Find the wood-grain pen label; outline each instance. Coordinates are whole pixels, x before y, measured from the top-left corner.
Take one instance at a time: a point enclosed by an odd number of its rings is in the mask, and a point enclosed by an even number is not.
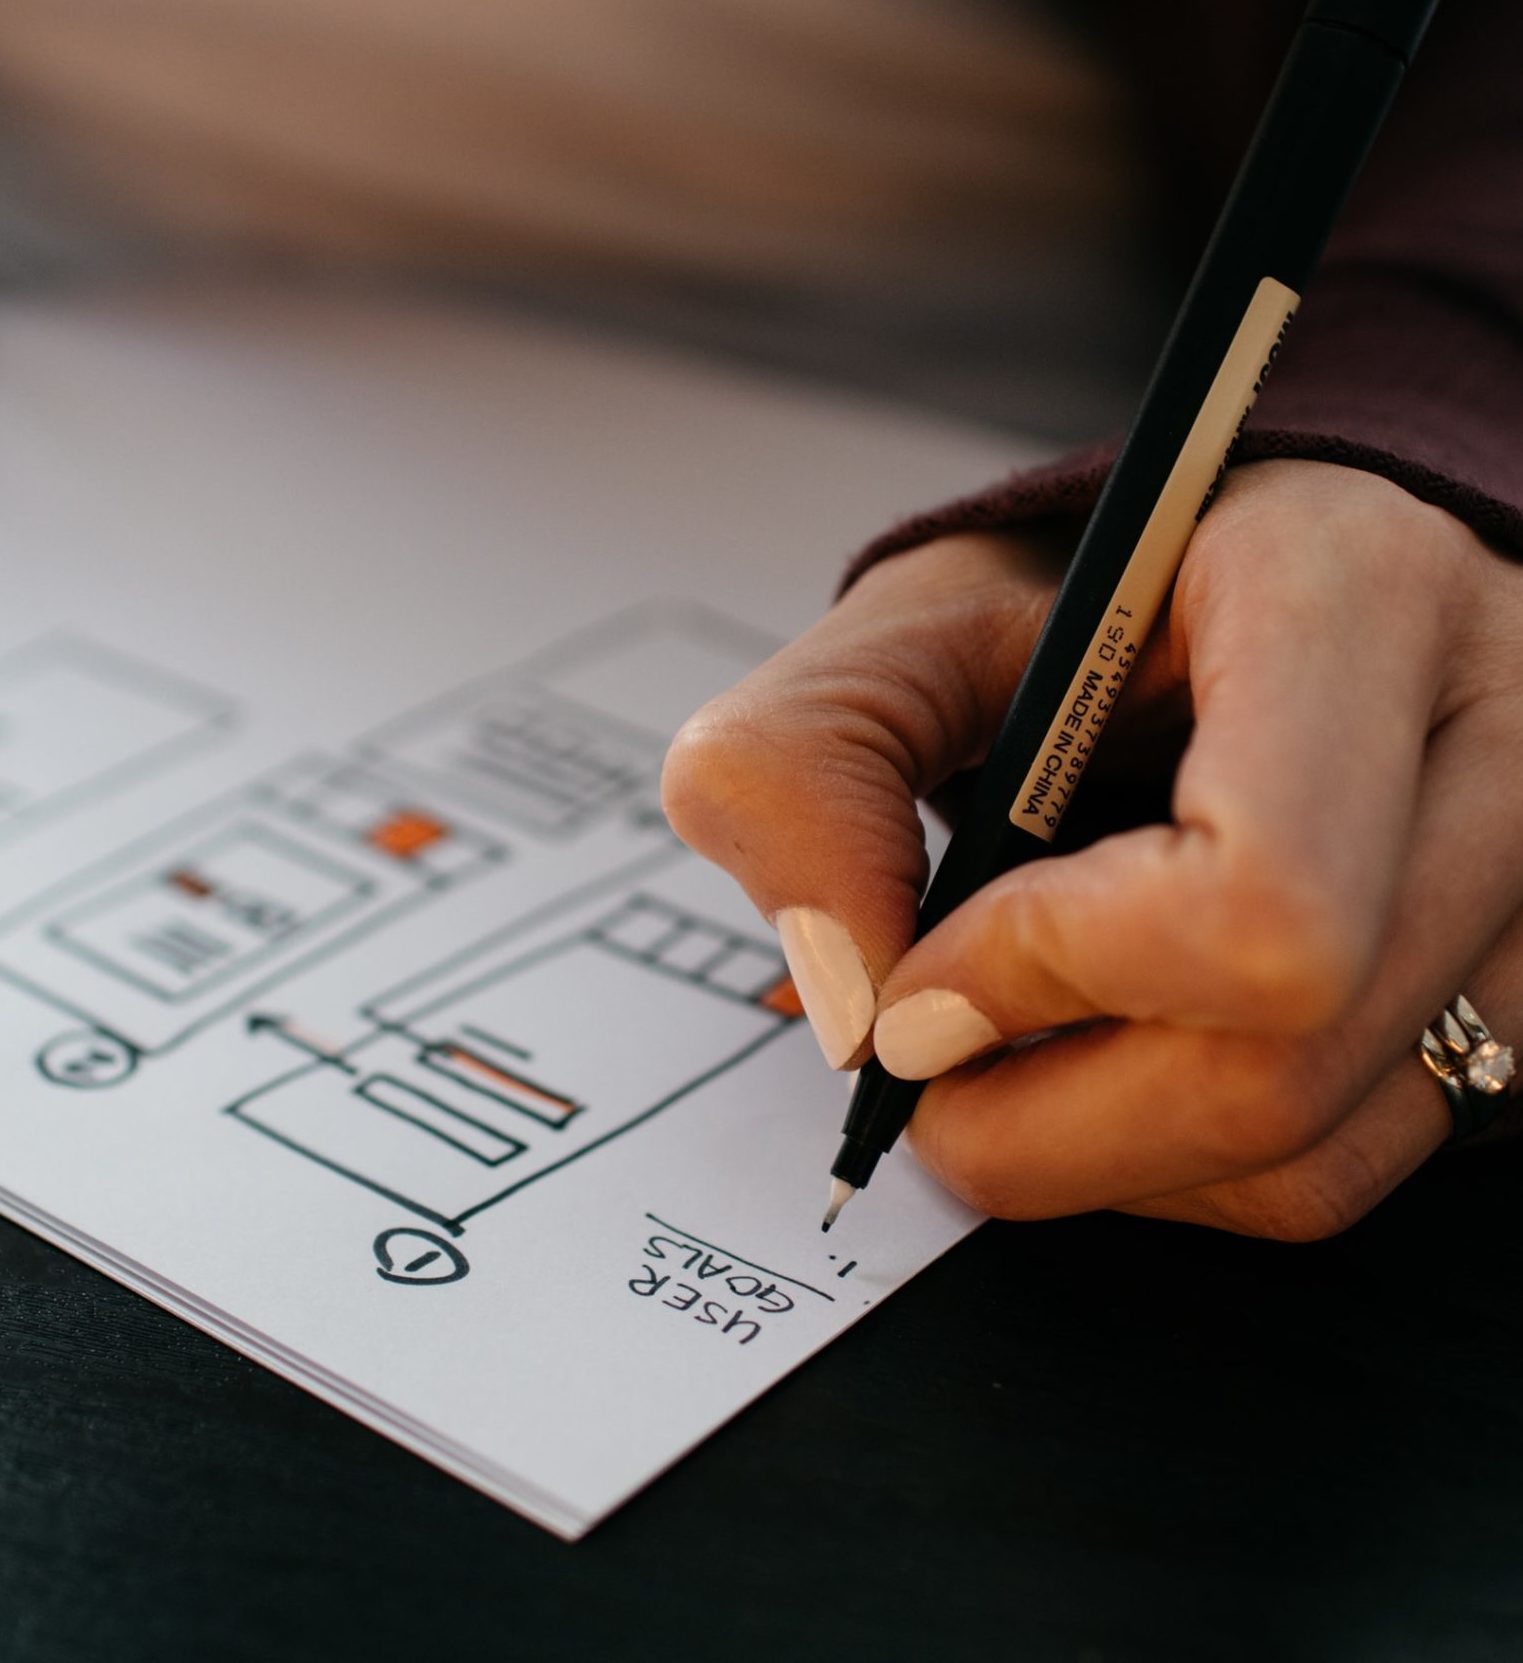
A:
[[[1049,842],[1054,835],[1098,739],[1172,584],[1193,530],[1214,495],[1233,444],[1271,368],[1300,297],[1277,279],[1265,277],[1259,284],[1167,478],[1124,573],[1010,809],[1010,822]]]

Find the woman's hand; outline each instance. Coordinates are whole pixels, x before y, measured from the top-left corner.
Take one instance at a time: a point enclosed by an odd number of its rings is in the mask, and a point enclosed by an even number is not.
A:
[[[1135,669],[1079,794],[1075,814],[1103,811],[1084,848],[1026,865],[992,883],[910,948],[927,863],[914,802],[985,755],[1057,586],[1052,566],[1032,544],[987,536],[947,538],[874,567],[818,625],[685,725],[666,763],[665,802],[679,836],[733,873],[779,931],[810,1019],[832,1066],[856,1066],[873,1048],[892,1073],[931,1080],[909,1130],[915,1152],[952,1189],[991,1214],[1026,1219],[1110,1206],[1287,1239],[1324,1237],[1358,1218],[1446,1139],[1449,1111],[1414,1050],[1420,1031],[1463,988],[1504,1043],[1523,1033],[1523,579],[1462,524],[1374,476],[1325,464],[1277,461],[1234,470],[1191,542],[1167,617]],[[1129,809],[1172,786],[1167,823],[1126,824]]]

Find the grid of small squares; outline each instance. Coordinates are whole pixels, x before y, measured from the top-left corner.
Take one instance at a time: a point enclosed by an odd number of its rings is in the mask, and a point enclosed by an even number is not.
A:
[[[590,934],[615,950],[659,970],[733,998],[757,1003],[774,990],[787,971],[779,951],[705,919],[697,918],[657,898],[643,894],[634,896]]]

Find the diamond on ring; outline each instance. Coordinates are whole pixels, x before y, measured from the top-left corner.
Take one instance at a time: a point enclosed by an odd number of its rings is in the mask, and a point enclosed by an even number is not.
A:
[[[1489,1095],[1496,1095],[1505,1091],[1515,1075],[1516,1069],[1513,1047],[1502,1045],[1493,1038],[1486,1038],[1471,1048],[1464,1060],[1466,1079],[1472,1087]]]

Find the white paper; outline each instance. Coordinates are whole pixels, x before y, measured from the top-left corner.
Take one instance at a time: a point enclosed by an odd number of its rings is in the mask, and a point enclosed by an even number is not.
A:
[[[845,552],[896,513],[978,483],[1013,459],[1006,442],[520,325],[352,303],[141,297],[10,312],[0,322],[0,520],[8,573],[0,662],[0,1208],[33,1229],[552,1530],[575,1537],[966,1232],[974,1220],[897,1154],[828,1238],[817,1227],[845,1094],[790,1007],[776,938],[727,878],[680,850],[660,816],[655,782],[665,742],[682,717],[819,611]]]

